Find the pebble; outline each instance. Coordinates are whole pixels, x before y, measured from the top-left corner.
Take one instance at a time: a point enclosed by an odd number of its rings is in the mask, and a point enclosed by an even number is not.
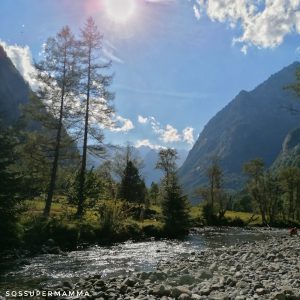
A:
[[[255,242],[216,249],[202,250],[198,252],[193,252],[187,257],[160,263],[155,272],[148,273],[144,272],[133,272],[126,277],[121,276],[111,279],[91,278],[81,279],[75,284],[75,288],[86,289],[90,294],[89,299],[102,299],[131,300],[135,299],[154,300],[170,300],[174,299],[183,300],[284,300],[300,300],[300,256],[299,237],[278,237]],[[68,288],[74,288],[73,283],[63,281],[62,286]]]

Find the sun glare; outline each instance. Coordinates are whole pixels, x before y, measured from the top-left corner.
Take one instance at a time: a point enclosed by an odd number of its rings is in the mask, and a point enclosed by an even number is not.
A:
[[[136,10],[136,0],[104,0],[105,9],[107,14],[109,18],[115,22],[120,23],[124,23],[130,20],[131,18],[134,14]]]

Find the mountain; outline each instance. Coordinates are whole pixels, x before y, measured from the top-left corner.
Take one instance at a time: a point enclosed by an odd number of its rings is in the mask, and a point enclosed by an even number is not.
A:
[[[9,126],[15,123],[21,115],[20,106],[28,104],[30,96],[34,95],[28,83],[23,78],[10,59],[1,45],[0,46],[0,118],[4,125]],[[61,160],[69,164],[77,161],[78,157],[78,151],[77,146],[64,127],[63,126],[62,134],[62,138],[67,145],[61,149],[61,157],[68,157],[69,159],[62,158]],[[27,124],[27,130],[32,131],[41,130],[41,124],[37,120]],[[49,136],[55,136],[55,132],[48,129]],[[48,113],[45,108],[45,115],[49,114]],[[50,115],[47,115],[51,118],[54,118]]]
[[[267,167],[272,164],[280,152],[283,139],[293,129],[299,126],[299,116],[293,115],[286,107],[293,105],[297,105],[297,98],[292,91],[283,88],[296,81],[295,76],[296,69],[300,67],[300,63],[295,62],[269,78],[250,92],[242,91],[224,108],[211,119],[203,130],[179,172],[182,183],[187,191],[191,192],[198,186],[206,183],[206,178],[205,173],[212,157],[217,156],[220,160],[220,164],[224,171],[225,175],[225,187],[237,189],[241,187],[244,181],[244,176],[242,172],[242,167],[245,162],[258,157],[263,159]]]
[[[155,169],[156,164],[158,160],[158,156],[159,150],[156,150],[146,146],[142,146],[142,147],[137,148],[137,150],[144,162],[144,167],[142,170],[142,175],[144,176],[147,186],[150,186],[152,182],[159,182],[159,181],[163,175],[162,171],[160,170]],[[177,163],[178,167],[181,167],[187,156],[188,152],[187,150],[183,149],[177,149],[179,158],[178,157]]]
[[[6,125],[9,125],[16,121],[20,114],[19,106],[28,102],[29,96],[31,92],[28,84],[26,83],[21,75],[7,56],[2,46],[0,44],[0,116],[3,120]]]
[[[297,128],[288,133],[288,134],[284,140],[282,147],[282,150],[272,166],[272,170],[276,170],[281,168],[290,167],[300,167],[300,128]]]
[[[143,162],[143,167],[141,170],[141,174],[144,178],[147,186],[150,186],[152,182],[159,182],[159,181],[163,175],[162,171],[155,169],[156,163],[157,163],[159,150],[151,148],[147,146],[142,146],[134,149],[136,154]],[[109,159],[113,159],[115,154],[120,151],[124,150],[125,152],[125,147],[119,146],[115,146],[111,147],[107,146],[103,146],[106,150],[106,154],[105,158]],[[102,164],[104,160],[92,155],[89,155],[88,162],[89,167],[93,166],[96,168]],[[182,165],[186,158],[188,153],[188,151],[184,149],[177,149],[179,158],[177,162],[178,168]]]

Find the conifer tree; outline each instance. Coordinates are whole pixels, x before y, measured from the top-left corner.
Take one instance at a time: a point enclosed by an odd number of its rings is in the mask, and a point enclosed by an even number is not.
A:
[[[132,203],[143,204],[145,200],[146,193],[146,189],[144,181],[141,177],[138,170],[135,166],[132,161],[128,161],[127,165],[124,171],[123,177],[120,186],[120,192],[119,194],[120,198]]]
[[[177,151],[173,149],[162,149],[159,153],[159,159],[156,167],[163,170],[165,172],[165,176],[162,181],[163,192],[162,201],[162,212],[164,217],[165,223],[165,230],[168,235],[173,237],[182,235],[187,233],[190,224],[189,207],[188,199],[183,193],[182,189],[179,184],[176,171],[177,170],[176,163],[177,155]]]
[[[16,141],[9,131],[0,124],[0,195],[0,221],[0,249],[2,248],[8,247],[13,243],[16,236],[16,225],[18,209],[19,203],[21,199],[20,190],[20,179],[17,173],[13,172],[13,166],[15,162],[16,158],[15,148],[16,146]]]
[[[97,151],[103,140],[103,135],[99,126],[110,123],[110,118],[114,111],[110,102],[115,96],[107,90],[112,80],[112,76],[105,74],[104,70],[110,68],[111,62],[103,63],[103,57],[101,57],[102,42],[103,38],[98,29],[93,19],[89,18],[81,32],[80,50],[81,70],[81,94],[83,94],[81,111],[79,113],[79,118],[81,117],[83,125],[82,152],[82,158],[79,176],[78,201],[77,211],[76,215],[80,218],[83,214],[84,208],[84,190],[86,178],[87,154],[89,150]],[[93,145],[89,145],[89,137],[98,144]]]
[[[57,178],[58,167],[61,150],[62,137],[64,132],[64,123],[71,118],[75,106],[74,102],[78,89],[78,83],[79,75],[76,61],[78,57],[77,47],[78,45],[69,27],[66,26],[54,37],[48,39],[44,48],[44,56],[43,60],[36,64],[37,74],[37,79],[40,84],[40,89],[38,92],[39,97],[43,102],[38,104],[38,108],[35,112],[40,112],[37,116],[36,120],[43,123],[41,124],[53,133],[54,137],[53,150],[52,148],[53,157],[50,180],[48,187],[44,213],[45,217],[49,216]],[[46,113],[50,114],[52,118],[47,118]]]

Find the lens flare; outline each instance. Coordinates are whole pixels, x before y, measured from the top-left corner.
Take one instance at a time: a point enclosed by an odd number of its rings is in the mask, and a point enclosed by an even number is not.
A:
[[[113,21],[117,23],[125,23],[129,21],[132,17],[134,14],[136,10],[136,4],[135,0],[104,0],[105,10],[108,17]]]

